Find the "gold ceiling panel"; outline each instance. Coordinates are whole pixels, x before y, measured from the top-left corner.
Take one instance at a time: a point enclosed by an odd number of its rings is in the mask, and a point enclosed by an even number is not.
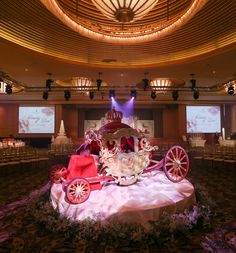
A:
[[[119,67],[135,67],[168,65],[174,62],[184,62],[195,57],[199,57],[206,54],[213,54],[225,48],[235,47],[236,41],[236,20],[235,16],[236,10],[236,1],[228,0],[223,1],[219,0],[210,1],[188,22],[170,35],[161,38],[150,42],[129,45],[100,42],[87,38],[72,30],[65,25],[44,7],[39,1],[17,0],[0,0],[1,15],[0,24],[0,36],[8,40],[35,51],[68,61],[90,66]],[[88,15],[91,20],[97,20],[96,14],[103,25],[110,26],[113,21],[110,21],[97,12],[91,2],[78,0],[81,9],[80,16],[81,19]],[[154,18],[154,11],[157,12],[160,21],[166,18],[165,6],[166,0],[160,0],[158,5],[146,17],[134,24],[134,28],[144,23],[151,24]],[[169,19],[172,20],[177,17],[177,13],[184,11],[191,2],[190,0],[179,1],[175,0],[168,1],[173,4],[169,10]],[[77,17],[74,7],[77,1],[72,1],[60,0],[58,1],[66,10],[72,16]]]
[[[87,7],[85,9],[82,1],[76,1],[75,3],[67,0],[41,0],[45,7],[72,30],[77,32],[84,36],[99,41],[120,44],[136,44],[155,40],[168,35],[178,29],[186,23],[199,11],[204,7],[208,0],[188,0],[175,2],[175,0],[161,0],[157,2],[153,9],[143,17],[133,22],[126,22],[125,20],[130,20],[133,14],[135,17],[135,11],[133,12],[128,8],[125,9],[131,12],[130,15],[126,13],[119,17],[125,21],[124,22],[118,21],[114,14],[109,14],[107,18],[92,4],[90,9],[94,8],[93,18],[92,19]],[[88,15],[80,15],[80,13],[88,13]]]
[[[128,36],[133,36],[133,32],[138,32],[146,30],[154,30],[157,26],[163,28],[168,25],[178,20],[188,9],[193,1],[194,0],[160,0],[156,6],[146,15],[141,19],[140,19],[135,22],[123,23],[119,23],[114,21],[107,18],[103,15],[96,9],[91,1],[79,1],[57,0],[58,4],[69,17],[76,22],[86,27],[95,31],[101,31],[102,34],[108,35],[116,33],[124,33]]]

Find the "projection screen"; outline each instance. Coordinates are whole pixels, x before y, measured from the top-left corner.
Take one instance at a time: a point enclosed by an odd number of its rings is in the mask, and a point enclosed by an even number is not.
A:
[[[186,106],[186,115],[187,133],[212,133],[221,132],[221,119],[220,106]]]
[[[23,134],[50,134],[55,132],[55,106],[32,106],[20,105],[19,107],[18,128],[18,133]]]

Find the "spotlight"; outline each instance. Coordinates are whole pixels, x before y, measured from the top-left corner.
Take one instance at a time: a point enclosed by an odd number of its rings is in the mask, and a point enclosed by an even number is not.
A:
[[[98,75],[99,75],[97,81],[96,79],[97,90],[99,91],[102,84],[102,81],[100,77],[102,73],[103,72],[99,72]]]
[[[196,101],[199,97],[199,91],[196,89],[195,90],[194,88],[193,97]]]
[[[130,93],[130,97],[134,99],[136,99],[137,94],[136,90],[131,90]]]
[[[50,92],[51,90],[51,88],[53,81],[52,79],[47,79],[46,82],[46,87]]]
[[[43,94],[43,96],[42,96],[44,100],[47,100],[49,96],[49,95],[48,91],[44,91]]]
[[[149,80],[146,78],[142,80],[143,84],[143,88],[145,92],[146,90],[149,85]]]
[[[91,100],[94,98],[94,91],[89,91],[89,96]]]
[[[228,88],[228,94],[230,95],[234,95],[235,89],[234,90],[234,86],[235,85],[231,84],[230,85]]]
[[[71,92],[69,90],[65,90],[64,92],[64,96],[65,100],[67,100],[68,101],[71,97]]]
[[[12,85],[8,84],[6,84],[5,88],[5,92],[8,94],[12,94]]]
[[[102,83],[102,80],[101,79],[97,79],[96,82],[98,92],[99,91]]]
[[[174,101],[177,101],[179,96],[178,90],[173,90],[172,93],[172,97]]]
[[[109,90],[109,98],[115,98],[115,90]]]
[[[196,80],[195,79],[191,79],[190,81],[192,85],[191,88],[193,92],[196,87]]]
[[[157,97],[156,91],[152,91],[151,94],[151,98],[154,99]]]

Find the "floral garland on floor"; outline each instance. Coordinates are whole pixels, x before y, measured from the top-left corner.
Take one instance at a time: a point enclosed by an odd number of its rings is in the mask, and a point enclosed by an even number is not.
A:
[[[66,237],[78,242],[78,244],[82,242],[87,243],[93,242],[96,245],[111,245],[115,248],[122,246],[127,246],[135,244],[158,245],[168,247],[169,244],[184,238],[188,238],[190,236],[189,231],[198,228],[209,228],[211,217],[213,214],[210,207],[214,207],[214,204],[207,194],[206,190],[198,186],[195,186],[195,193],[197,201],[197,204],[193,206],[191,210],[186,210],[182,213],[174,214],[163,213],[162,219],[155,221],[150,221],[150,228],[147,230],[139,224],[134,223],[110,222],[98,221],[87,219],[79,222],[77,221],[71,221],[65,217],[61,217],[59,213],[54,210],[49,199],[49,192],[42,194],[28,205],[27,210],[34,218],[36,222],[42,225],[48,230],[54,233],[58,233],[62,234]]]

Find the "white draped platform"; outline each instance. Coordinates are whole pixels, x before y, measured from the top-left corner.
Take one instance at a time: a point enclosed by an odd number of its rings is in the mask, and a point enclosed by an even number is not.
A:
[[[53,207],[59,211],[62,215],[74,220],[82,220],[87,218],[103,220],[116,220],[124,222],[137,222],[141,224],[145,227],[148,227],[149,220],[158,220],[163,212],[175,213],[184,211],[184,209],[191,207],[195,202],[194,186],[189,181],[185,179],[178,183],[174,183],[169,180],[162,171],[155,171],[147,174],[142,174],[138,182],[129,186],[119,186],[115,184],[115,182],[104,183],[102,190],[92,191],[87,201],[81,204],[76,205],[67,203],[65,200],[65,193],[62,188],[62,184],[53,184],[51,191],[51,199]]]

